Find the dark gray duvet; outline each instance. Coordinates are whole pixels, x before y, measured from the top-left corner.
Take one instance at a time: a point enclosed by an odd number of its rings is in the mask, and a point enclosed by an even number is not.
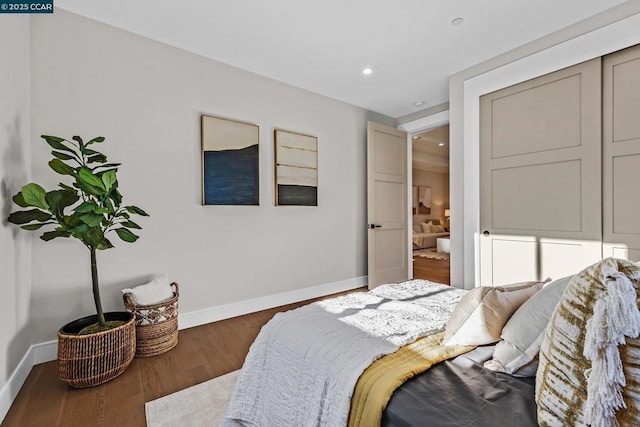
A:
[[[394,392],[383,414],[382,427],[423,427],[467,426],[479,427],[516,426],[520,427],[537,426],[536,409],[534,398],[534,378],[519,378],[485,369],[481,363],[491,358],[495,346],[484,346],[450,360],[438,364],[409,380]]]

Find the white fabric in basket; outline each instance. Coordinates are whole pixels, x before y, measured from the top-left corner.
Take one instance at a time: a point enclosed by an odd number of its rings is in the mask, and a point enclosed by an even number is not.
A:
[[[136,303],[140,305],[153,305],[167,300],[173,297],[173,291],[168,279],[168,275],[166,273],[156,276],[148,283],[129,289],[123,289],[121,293],[130,293]]]

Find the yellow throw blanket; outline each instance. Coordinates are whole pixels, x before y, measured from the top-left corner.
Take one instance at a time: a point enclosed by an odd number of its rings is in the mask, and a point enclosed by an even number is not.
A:
[[[352,427],[363,426],[369,427],[380,426],[382,413],[394,391],[408,379],[428,369],[435,364],[462,354],[472,350],[476,346],[442,345],[444,331],[417,340],[400,348],[397,352],[385,356],[372,363],[363,373],[357,381],[352,399],[348,426]]]

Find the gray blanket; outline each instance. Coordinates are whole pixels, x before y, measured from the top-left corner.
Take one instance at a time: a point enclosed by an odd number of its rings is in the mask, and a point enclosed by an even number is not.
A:
[[[415,280],[400,284],[384,285],[366,293],[356,293],[308,305],[276,316],[264,326],[250,349],[232,397],[223,426],[297,427],[310,426],[346,426],[348,417],[351,397],[358,377],[375,360],[420,337],[442,330],[455,306],[465,291],[421,280]]]

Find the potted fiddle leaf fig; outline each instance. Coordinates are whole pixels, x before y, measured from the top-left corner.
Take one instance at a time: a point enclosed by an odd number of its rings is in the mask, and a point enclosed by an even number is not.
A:
[[[27,183],[13,198],[14,203],[25,209],[12,212],[7,220],[26,230],[44,230],[40,238],[45,241],[61,238],[75,238],[89,250],[93,297],[97,314],[68,323],[58,331],[58,366],[61,379],[71,386],[84,387],[100,384],[114,378],[125,370],[135,354],[135,334],[134,317],[129,312],[118,312],[104,313],[100,297],[96,252],[114,247],[107,235],[114,234],[127,243],[135,242],[139,237],[131,230],[142,228],[132,220],[133,215],[148,216],[146,212],[134,205],[123,205],[123,198],[118,188],[117,172],[120,163],[108,163],[106,156],[95,149],[95,145],[103,142],[105,137],[97,137],[85,142],[77,135],[68,140],[57,136],[41,135],[52,149],[53,159],[47,164],[57,173],[71,179],[71,185],[60,183],[57,189],[50,191],[35,183]]]

